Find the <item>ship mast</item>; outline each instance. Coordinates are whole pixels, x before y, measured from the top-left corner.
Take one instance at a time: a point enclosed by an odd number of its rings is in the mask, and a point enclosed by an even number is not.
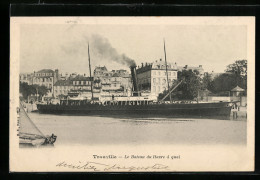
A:
[[[89,67],[89,71],[91,83],[91,96],[91,100],[93,100],[93,87],[92,86],[93,86],[92,82],[93,83],[91,74],[91,70],[90,57],[89,46],[89,42],[88,44],[88,53]]]
[[[168,72],[167,62],[166,55],[166,51],[165,42],[165,38],[164,40],[164,47],[165,61],[166,71],[167,81],[168,87],[168,91],[170,91],[170,87],[169,83]],[[172,102],[171,93],[169,94],[170,100],[170,102]]]

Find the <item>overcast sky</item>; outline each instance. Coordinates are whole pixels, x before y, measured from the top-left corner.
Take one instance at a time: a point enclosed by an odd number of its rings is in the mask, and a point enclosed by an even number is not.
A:
[[[203,65],[205,71],[224,72],[226,66],[236,60],[247,59],[247,30],[246,26],[232,25],[88,25],[80,24],[76,25],[64,24],[53,24],[47,25],[31,24],[25,25],[21,25],[20,38],[20,66],[21,72],[31,72],[46,68],[56,69],[57,67],[62,73],[68,72],[89,73],[88,68],[88,57],[87,44],[89,41],[92,67],[93,71],[95,66],[104,65],[110,70],[115,69],[128,69],[128,64],[121,62],[120,57],[126,57],[126,59],[133,59],[138,66],[143,62],[152,62],[161,58],[164,60],[163,41],[165,37],[167,56],[168,62],[176,62],[180,66],[188,65],[193,66]],[[102,47],[99,48],[98,41],[100,42]]]

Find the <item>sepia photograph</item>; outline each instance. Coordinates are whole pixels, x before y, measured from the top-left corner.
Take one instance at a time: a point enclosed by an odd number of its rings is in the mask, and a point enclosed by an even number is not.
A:
[[[255,80],[254,76],[255,62],[255,17],[250,17],[10,17],[10,171],[15,172],[139,172],[232,171],[254,171],[254,92]]]

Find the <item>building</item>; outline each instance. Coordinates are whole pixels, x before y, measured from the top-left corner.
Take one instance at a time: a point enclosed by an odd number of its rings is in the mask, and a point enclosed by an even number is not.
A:
[[[156,61],[152,63],[146,63],[144,66],[143,62],[140,68],[139,66],[136,71],[137,77],[137,81],[138,89],[142,94],[143,95],[148,95],[157,96],[165,90],[168,89],[167,77],[166,70],[165,62],[161,59],[158,61]],[[177,79],[177,64],[175,63],[168,63],[167,67],[169,84],[171,86]]]
[[[19,76],[19,81],[23,83],[27,83],[28,85],[32,85],[33,79],[33,73],[21,73]]]
[[[100,67],[96,67],[94,71],[94,78],[95,80],[99,80],[101,84],[101,96],[103,97],[115,95],[113,96],[129,96],[131,93],[132,84],[131,83],[131,77],[129,73],[125,70],[119,69],[121,70],[116,70],[108,71],[106,67],[104,66],[102,67],[98,66]]]
[[[93,76],[92,78],[83,76],[81,75],[77,75],[76,77],[72,78],[72,77],[66,80],[61,80],[57,81],[54,85],[54,95],[55,97],[68,96],[72,97],[75,96],[82,96],[87,98],[90,99],[92,98],[91,87],[91,81],[93,81],[93,98],[99,98],[100,94],[101,84],[99,80],[95,80],[94,82],[93,80]]]
[[[238,86],[237,86],[231,90],[231,92],[232,96],[236,96],[236,97],[244,95],[245,90]]]
[[[95,67],[94,74],[94,76],[99,77],[105,76],[109,73],[106,67],[104,66],[97,66],[99,67]]]
[[[73,82],[70,80],[58,80],[54,85],[54,97],[58,97],[62,95],[67,96],[71,89],[73,89]]]
[[[58,69],[57,69],[54,71],[50,69],[43,69],[37,72],[34,72],[33,77],[32,84],[35,84],[41,86],[46,86],[49,91],[49,93],[53,94],[53,86],[60,78],[60,77]]]
[[[67,72],[64,74],[60,74],[60,80],[65,80],[69,79],[69,74]]]

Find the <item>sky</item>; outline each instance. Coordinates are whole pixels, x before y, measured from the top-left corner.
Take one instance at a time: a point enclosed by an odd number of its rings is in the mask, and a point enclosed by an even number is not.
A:
[[[167,61],[175,63],[179,66],[197,66],[202,65],[206,72],[224,72],[227,65],[232,63],[236,60],[247,59],[247,27],[240,25],[141,25],[133,25],[95,24],[30,24],[22,24],[20,31],[20,73],[31,72],[48,68],[53,69],[58,69],[63,73],[67,72],[69,73],[76,72],[89,74],[88,61],[88,42],[89,44],[92,72],[96,66],[101,66],[105,65],[109,70],[116,69],[124,69],[129,70],[129,64],[132,60],[138,65],[146,62],[151,63],[161,58],[164,60],[163,40],[165,39]]]

